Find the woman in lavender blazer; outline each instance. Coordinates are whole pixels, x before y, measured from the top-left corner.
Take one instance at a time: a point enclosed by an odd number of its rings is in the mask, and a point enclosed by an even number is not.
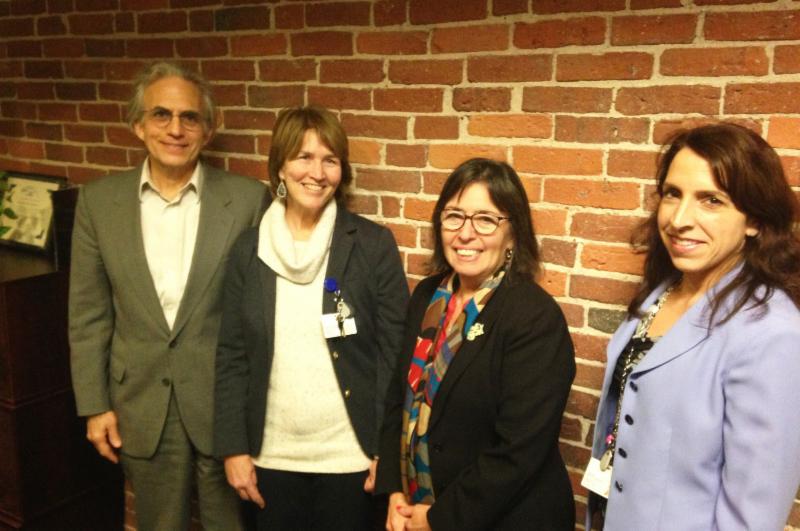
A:
[[[794,224],[798,215],[796,198],[786,181],[778,156],[756,133],[732,124],[717,124],[679,133],[668,145],[660,161],[657,177],[660,200],[640,242],[648,249],[643,286],[628,308],[629,316],[611,339],[587,482],[592,485],[586,527],[604,521],[604,530],[751,530],[782,530],[800,481],[800,247]]]

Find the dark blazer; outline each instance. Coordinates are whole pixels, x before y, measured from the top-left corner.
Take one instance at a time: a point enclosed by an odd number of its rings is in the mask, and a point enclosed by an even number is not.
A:
[[[398,360],[408,298],[408,288],[396,243],[390,230],[339,207],[336,217],[326,275],[337,280],[344,298],[356,320],[357,334],[327,340],[335,372],[351,423],[362,449],[369,456],[376,455],[378,434],[383,418],[385,393]],[[225,284],[223,314],[216,364],[214,453],[220,457],[239,454],[258,455],[262,443],[265,420],[266,398],[274,346],[274,336],[276,273],[257,257],[258,229],[254,228],[244,233],[232,250]],[[322,296],[323,313],[335,313],[333,295],[326,293]]]
[[[429,432],[430,464],[436,500],[428,512],[428,519],[433,531],[505,530],[514,531],[525,530],[574,530],[574,504],[570,482],[557,446],[562,416],[575,371],[573,347],[562,312],[553,299],[536,284],[529,282],[510,283],[505,278],[476,321],[484,325],[484,333],[471,341],[465,339],[446,373],[432,407]],[[400,460],[403,402],[407,387],[406,376],[422,318],[433,294],[443,277],[439,275],[422,280],[412,295],[403,346],[406,357],[393,378],[387,401],[387,411],[382,435],[376,492],[387,493],[401,491]]]
[[[140,167],[104,178],[84,186],[79,195],[73,237],[70,279],[69,317],[72,381],[79,415],[86,416],[112,410],[116,413],[124,452],[133,457],[150,457],[157,448],[172,392],[179,403],[182,422],[195,446],[203,453],[210,454],[212,447],[212,408],[215,346],[219,329],[224,271],[228,251],[241,232],[259,221],[267,198],[266,188],[262,183],[205,166],[197,236],[190,273],[174,324],[171,331],[164,316],[146,259],[141,226],[139,191],[141,171]]]

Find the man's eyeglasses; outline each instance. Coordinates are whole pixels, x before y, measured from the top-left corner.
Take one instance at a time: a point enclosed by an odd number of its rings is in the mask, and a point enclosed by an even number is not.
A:
[[[460,230],[464,225],[467,219],[469,219],[473,228],[478,234],[486,236],[493,234],[497,229],[503,220],[509,220],[510,218],[486,212],[477,212],[469,216],[463,211],[455,209],[445,209],[441,215],[441,224],[443,229],[454,231]]]
[[[176,115],[170,110],[160,107],[156,107],[146,111],[146,116],[149,121],[157,127],[164,128],[168,126]],[[199,129],[203,126],[203,118],[200,113],[193,111],[184,111],[177,114],[180,123],[183,128],[189,131],[193,131]]]

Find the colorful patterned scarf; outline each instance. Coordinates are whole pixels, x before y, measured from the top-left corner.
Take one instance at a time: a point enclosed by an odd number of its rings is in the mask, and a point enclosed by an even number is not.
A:
[[[401,472],[404,491],[412,503],[432,504],[435,499],[429,465],[428,432],[431,408],[440,385],[451,362],[465,338],[471,340],[483,333],[481,324],[475,321],[504,277],[506,271],[502,270],[483,282],[472,298],[463,307],[463,311],[454,316],[457,298],[452,296],[455,273],[445,277],[433,296],[423,318],[408,374],[403,416],[403,430],[401,444]]]

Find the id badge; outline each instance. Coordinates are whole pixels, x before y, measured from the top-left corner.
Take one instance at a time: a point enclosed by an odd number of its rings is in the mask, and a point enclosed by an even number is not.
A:
[[[323,334],[326,339],[353,335],[357,333],[356,325],[354,317],[350,317],[343,320],[343,335],[340,328],[336,313],[330,313],[321,315],[321,321]]]
[[[607,499],[609,495],[613,467],[609,466],[605,470],[601,470],[600,461],[592,456],[581,481],[581,485],[587,489]]]

